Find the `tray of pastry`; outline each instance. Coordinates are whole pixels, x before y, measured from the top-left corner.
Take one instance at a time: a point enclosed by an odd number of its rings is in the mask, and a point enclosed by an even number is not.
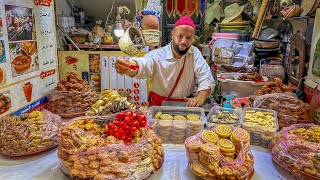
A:
[[[148,122],[149,126],[153,127],[154,130],[161,139],[163,143],[183,144],[186,138],[194,135],[203,130],[204,126],[206,123],[206,117],[203,109],[196,107],[183,107],[161,106],[151,106],[147,114]]]
[[[240,122],[242,111],[243,110],[228,108],[226,108],[218,106],[216,107],[212,107],[208,115],[207,114],[208,126],[211,127],[212,127],[217,124],[222,124],[233,125],[234,127],[238,127],[240,126]]]
[[[250,134],[251,140],[251,144],[263,146],[261,147],[268,147],[268,145],[270,141],[274,136],[279,129],[277,114],[277,112],[273,110],[257,108],[244,108],[241,118],[241,127],[248,131]]]

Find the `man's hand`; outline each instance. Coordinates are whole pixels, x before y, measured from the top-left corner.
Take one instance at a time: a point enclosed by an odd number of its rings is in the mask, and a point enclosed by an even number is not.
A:
[[[184,98],[185,101],[187,101],[187,105],[185,106],[190,107],[201,107],[203,105],[204,101],[199,100],[201,99],[195,98]]]
[[[184,98],[185,101],[187,101],[187,107],[199,107],[203,105],[206,99],[210,93],[212,91],[209,89],[205,90],[203,90],[199,92],[196,98]]]
[[[129,76],[133,76],[137,74],[138,70],[136,67],[136,69],[130,68],[133,67],[137,66],[137,63],[134,61],[119,59],[120,60],[116,60],[115,65],[116,72],[122,75],[125,74]]]

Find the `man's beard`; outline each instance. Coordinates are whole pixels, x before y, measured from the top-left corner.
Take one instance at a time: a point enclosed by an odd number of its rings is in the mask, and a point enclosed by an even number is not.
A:
[[[174,51],[181,56],[187,53],[190,47],[188,47],[183,51],[182,52],[179,48],[179,45],[177,44],[173,41],[172,42]]]

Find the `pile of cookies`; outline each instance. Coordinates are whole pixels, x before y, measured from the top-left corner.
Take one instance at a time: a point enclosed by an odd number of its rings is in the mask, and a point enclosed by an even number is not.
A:
[[[320,179],[320,155],[319,151],[320,135],[320,126],[313,124],[297,124],[286,128],[283,128],[270,143],[270,147],[272,154],[273,159],[281,166],[293,174],[298,179]]]
[[[131,103],[127,101],[127,97],[123,97],[117,92],[119,91],[111,90],[103,90],[99,96],[99,99],[92,105],[90,110],[87,113],[88,116],[101,115],[105,115],[118,112],[129,109],[131,105]]]
[[[270,110],[258,109],[252,109],[252,110],[248,108],[244,110],[241,126],[243,128],[249,132],[251,137],[251,143],[257,145],[261,145],[266,148],[267,148],[270,141],[274,136],[277,130],[278,130],[278,126],[277,122],[275,118],[276,116],[276,112]]]
[[[269,94],[256,97],[255,101],[254,102],[254,108],[258,108],[269,109],[273,110],[277,112],[279,127],[281,128],[289,126],[293,124],[300,123],[312,123],[314,120],[311,113],[311,106],[307,103],[306,103],[299,99],[297,97],[294,93],[277,93],[273,94]]]
[[[146,179],[162,166],[164,153],[161,143],[161,141],[151,129],[147,128],[141,128],[135,131],[135,137],[140,140],[133,143],[129,143],[125,144],[123,140],[119,140],[112,136],[106,136],[105,133],[107,124],[112,122],[111,118],[104,119],[99,117],[92,119],[78,119],[71,122],[62,128],[61,133],[61,139],[59,143],[58,154],[62,171],[68,175],[71,179],[95,179],[99,180],[108,179]]]
[[[73,91],[66,92],[56,91],[52,91],[48,96],[48,103],[46,104],[46,108],[50,111],[54,113],[59,115],[64,118],[72,118],[84,115],[91,107],[92,104],[98,100],[99,96],[99,94],[95,92],[71,92]]]
[[[293,89],[289,86],[282,83],[284,82],[279,78],[275,78],[274,82],[270,82],[266,83],[263,87],[255,92],[254,95],[260,96],[266,94],[280,93],[287,92],[291,92],[292,90]]]
[[[71,72],[67,73],[66,77],[59,82],[55,88],[56,91],[60,91],[67,92],[65,91],[82,92],[88,92],[92,91],[89,87],[88,82],[80,78],[78,78],[77,74],[74,72]]]
[[[194,135],[201,131],[204,125],[204,122],[200,121],[200,116],[197,114],[177,115],[164,114],[159,111],[160,112],[157,112],[153,118],[153,119],[157,120],[153,123],[153,127],[158,136],[161,138],[162,142],[166,142],[171,141],[171,142],[177,144],[183,144],[186,138]]]
[[[22,116],[15,116],[5,117],[0,120],[0,154],[11,156],[19,156],[37,153],[53,147],[57,145],[59,140],[59,130],[62,124],[61,117],[51,113],[47,111],[42,112],[38,111],[33,111],[33,112],[21,115]]]
[[[249,144],[250,137],[249,133],[245,130],[240,128],[236,128],[232,129],[232,127],[227,125],[217,125],[214,129],[210,130],[206,130],[200,133],[195,136],[190,137],[186,139],[185,144],[187,151],[187,155],[189,162],[190,167],[193,173],[197,176],[204,179],[245,179],[249,177],[253,171],[253,157],[250,150],[250,142]]]
[[[238,113],[235,113],[235,111],[230,109],[230,111],[226,110],[215,109],[212,113],[214,113],[210,116],[209,117],[209,122],[215,124],[225,124],[232,125],[236,127],[239,126],[239,123],[241,111],[238,115]]]
[[[240,75],[239,79],[238,77],[237,80],[248,81],[253,81],[264,80],[261,74],[256,72],[252,73],[248,73]]]

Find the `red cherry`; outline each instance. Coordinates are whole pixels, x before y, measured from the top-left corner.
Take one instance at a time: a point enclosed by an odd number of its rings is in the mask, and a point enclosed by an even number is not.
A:
[[[139,124],[138,121],[134,121],[129,124],[133,127],[135,127],[139,128]]]
[[[139,122],[144,121],[146,121],[146,116],[142,115],[138,118],[138,120]]]
[[[127,142],[130,143],[132,142],[132,138],[131,137],[127,137]]]
[[[130,117],[125,117],[123,121],[124,124],[128,124],[131,120]]]
[[[118,127],[123,127],[124,125],[124,123],[122,121],[118,123]]]
[[[109,131],[106,131],[106,134],[109,136],[111,136],[113,132],[111,130],[107,130]]]
[[[145,127],[147,123],[148,122],[144,120],[144,121],[139,122],[140,127]]]
[[[128,111],[129,112],[126,112],[125,116],[127,117],[131,117],[132,116],[132,112]]]
[[[138,119],[138,115],[136,113],[132,113],[132,118],[133,120],[137,120]]]

